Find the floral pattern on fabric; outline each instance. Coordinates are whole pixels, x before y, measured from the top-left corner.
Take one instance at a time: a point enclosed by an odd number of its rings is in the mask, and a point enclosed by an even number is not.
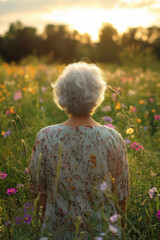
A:
[[[46,207],[44,220],[42,228],[44,229],[47,227],[54,230],[54,226],[61,225],[66,221],[71,223],[71,227],[76,216],[88,216],[92,213],[98,196],[98,204],[97,209],[103,204],[107,216],[109,217],[116,213],[116,209],[111,199],[106,200],[106,198],[100,189],[100,185],[105,181],[107,182],[107,189],[110,193],[115,192],[118,200],[119,201],[129,196],[129,179],[127,154],[124,140],[120,134],[115,130],[105,126],[81,126],[75,127],[56,124],[58,125],[48,126],[40,130],[37,135],[33,149],[29,168],[32,176],[32,191],[41,194],[47,194]],[[62,154],[59,162],[59,148],[60,144],[62,148]],[[60,168],[59,178],[57,183],[57,168]],[[97,219],[101,218],[100,214],[97,210]]]

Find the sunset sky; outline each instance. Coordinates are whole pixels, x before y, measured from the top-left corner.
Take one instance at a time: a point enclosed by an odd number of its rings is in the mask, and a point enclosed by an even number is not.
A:
[[[77,29],[79,32],[84,33],[86,32],[91,35],[92,39],[96,41],[98,37],[98,31],[101,26],[103,22],[108,22],[112,23],[117,30],[121,33],[127,30],[128,27],[133,27],[142,26],[146,27],[155,25],[160,27],[160,0],[91,0],[78,0],[80,1],[72,0],[0,0],[0,34],[5,33],[8,29],[10,23],[19,20],[26,26],[33,26],[37,28],[39,33],[43,32],[44,28],[46,24],[58,24],[60,23],[67,24],[73,29]]]

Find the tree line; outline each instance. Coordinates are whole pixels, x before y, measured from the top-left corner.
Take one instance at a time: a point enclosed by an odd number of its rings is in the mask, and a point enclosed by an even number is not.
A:
[[[118,32],[110,23],[104,23],[99,31],[99,38],[96,43],[92,41],[89,34],[81,34],[75,30],[69,30],[66,25],[60,25],[48,24],[45,28],[43,34],[38,34],[36,28],[28,26],[24,26],[20,21],[13,23],[11,23],[7,32],[2,36],[0,36],[0,57],[5,61],[9,62],[13,61],[18,62],[29,55],[34,55],[39,58],[44,56],[48,56],[49,62],[60,62],[67,63],[76,59],[80,59],[85,56],[89,58],[92,61],[111,63],[115,62],[120,63],[126,60],[131,61],[134,57],[140,56],[144,58],[151,55],[160,60],[160,27],[153,26],[146,28],[139,27],[135,28],[129,28],[126,32],[121,35]]]

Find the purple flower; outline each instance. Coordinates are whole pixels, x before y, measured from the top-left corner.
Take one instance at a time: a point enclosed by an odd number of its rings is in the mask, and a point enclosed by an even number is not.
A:
[[[121,218],[121,216],[120,215],[116,213],[116,214],[110,217],[110,221],[113,223],[117,222],[119,218],[120,220]]]
[[[11,133],[10,129],[9,131],[5,132],[3,136],[5,137],[3,138],[5,138],[11,134]]]
[[[156,215],[156,216],[160,222],[160,211],[159,209]]]
[[[145,131],[148,130],[148,126],[144,126],[143,128]]]
[[[14,93],[14,101],[16,101],[20,99],[22,99],[22,92],[20,90]]]
[[[132,142],[128,139],[124,139],[125,143],[128,144]]]
[[[34,209],[33,204],[29,202],[26,202],[24,206],[25,207],[24,212],[27,212],[27,210],[32,210],[33,212]]]
[[[11,221],[10,220],[6,222],[5,221],[4,225],[7,226],[11,224]]]
[[[21,224],[23,219],[23,217],[21,215],[20,217],[16,217],[14,218],[17,225]]]
[[[108,116],[105,116],[103,117],[102,118],[104,122],[110,121],[108,122],[113,122],[113,119],[112,118]]]
[[[32,218],[29,214],[24,214],[24,223],[29,224],[31,222]]]

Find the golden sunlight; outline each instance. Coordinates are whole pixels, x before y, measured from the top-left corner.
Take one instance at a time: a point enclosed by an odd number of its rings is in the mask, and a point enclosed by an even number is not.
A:
[[[126,31],[128,27],[134,27],[141,26],[146,27],[150,25],[150,23],[154,21],[154,16],[149,15],[149,13],[145,10],[147,9],[125,9],[115,8],[110,10],[106,10],[102,8],[66,8],[68,9],[60,10],[54,10],[52,13],[46,14],[42,17],[46,20],[52,21],[54,23],[63,23],[67,24],[71,27],[70,28],[78,30],[81,33],[86,33],[90,34],[90,35],[94,41],[98,41],[98,33],[102,23],[107,22],[111,23],[117,29],[119,33]]]

